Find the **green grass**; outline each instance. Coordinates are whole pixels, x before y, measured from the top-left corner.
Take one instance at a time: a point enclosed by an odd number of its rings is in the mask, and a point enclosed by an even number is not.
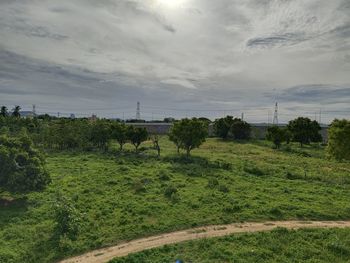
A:
[[[139,237],[201,225],[248,221],[295,219],[325,219],[329,220],[350,219],[350,162],[338,163],[324,158],[324,148],[317,146],[310,146],[300,149],[296,145],[277,151],[272,149],[270,144],[262,141],[242,143],[224,142],[217,139],[210,139],[199,149],[193,151],[193,158],[187,160],[176,155],[176,148],[164,137],[160,143],[162,150],[162,157],[158,159],[154,150],[147,150],[138,155],[129,152],[121,155],[112,152],[108,154],[96,153],[48,153],[47,166],[53,180],[51,185],[45,191],[29,194],[25,200],[15,200],[6,204],[0,201],[0,262],[52,262],[60,258]],[[53,204],[58,192],[71,199],[82,216],[81,230],[78,239],[73,242],[66,239],[58,248],[52,239],[54,223],[53,218],[54,209]],[[165,196],[166,189],[176,188],[177,193]]]
[[[230,262],[239,263],[261,262],[276,263],[284,262],[282,263],[307,262],[311,263],[350,262],[350,230],[346,229],[312,229],[291,231],[281,228],[270,232],[227,236],[228,237],[206,239],[186,242],[174,245],[168,245],[161,248],[149,250],[118,259],[114,259],[109,263],[153,263],[176,262],[176,260],[181,260],[185,263],[226,263]]]

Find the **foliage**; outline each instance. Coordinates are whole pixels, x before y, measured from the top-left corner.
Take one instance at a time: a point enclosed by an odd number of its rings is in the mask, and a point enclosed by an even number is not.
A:
[[[148,139],[148,133],[146,129],[144,128],[136,128],[132,126],[128,126],[127,131],[127,136],[130,141],[134,146],[136,151],[137,151],[140,144]]]
[[[98,120],[92,123],[91,134],[91,140],[93,144],[99,148],[103,149],[106,151],[108,148],[108,143],[112,136],[111,126],[110,123],[103,120]]]
[[[62,238],[66,237],[73,241],[76,240],[79,232],[80,220],[80,215],[77,210],[72,203],[72,201],[62,196],[59,196],[54,207],[55,217],[55,222],[56,224],[54,228],[54,237],[59,240]]]
[[[312,121],[308,118],[302,117],[297,118],[297,119],[290,121],[287,127],[289,131],[290,131],[292,136],[292,140],[296,142],[299,142],[301,147],[305,144],[309,144],[311,142],[320,142],[322,141],[322,137],[319,132],[321,128],[317,121]]]
[[[27,136],[23,135],[18,138],[9,137],[4,135],[0,137],[0,185],[4,188],[13,191],[25,192],[28,191],[42,190],[50,181],[50,177],[44,167],[44,160],[43,155],[32,146],[32,142]]]
[[[20,113],[21,107],[19,106],[15,106],[12,112],[12,116],[18,118],[20,117]]]
[[[272,127],[268,127],[266,136],[267,140],[272,141],[277,149],[279,149],[282,143],[286,141],[287,139],[287,130],[279,127],[277,126],[270,126]]]
[[[8,115],[8,110],[6,106],[1,106],[0,115],[2,117],[7,117]]]
[[[208,134],[208,128],[206,124],[201,121],[197,119],[193,118],[194,119],[184,119],[178,122],[176,122],[170,131],[169,139],[175,143],[178,147],[186,150],[187,156],[189,156],[191,151],[192,150],[199,147],[205,140]]]
[[[226,117],[218,119],[215,120],[214,125],[214,129],[215,135],[223,139],[227,139],[229,135],[229,133],[233,124],[233,117],[231,116],[226,116]]]
[[[230,131],[232,134],[234,139],[239,140],[246,140],[250,138],[251,130],[251,125],[246,122],[238,118],[235,118],[233,121]]]
[[[328,143],[327,152],[329,156],[334,158],[338,160],[350,160],[350,121],[343,119],[345,120],[334,120],[330,126],[328,135],[329,139]]]
[[[111,127],[112,131],[111,137],[117,141],[121,150],[123,150],[124,143],[125,144],[126,144],[128,140],[128,136],[127,129],[126,125],[122,123],[113,123]]]

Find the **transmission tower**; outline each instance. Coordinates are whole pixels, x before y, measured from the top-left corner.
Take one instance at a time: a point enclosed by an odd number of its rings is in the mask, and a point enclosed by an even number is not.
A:
[[[32,106],[32,113],[35,117],[36,113],[36,106],[34,103]]]
[[[274,115],[273,121],[273,125],[278,125],[278,104],[276,101]]]
[[[137,120],[140,120],[141,119],[140,106],[140,102],[137,102],[136,117]]]

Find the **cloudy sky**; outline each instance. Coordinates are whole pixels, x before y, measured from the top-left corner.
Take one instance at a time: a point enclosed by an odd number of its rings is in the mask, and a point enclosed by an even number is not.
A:
[[[146,119],[161,119],[167,116],[181,117],[202,116],[213,118],[226,114],[240,115],[243,111],[248,121],[267,121],[273,110],[274,100],[279,100],[280,121],[285,121],[300,114],[319,119],[320,109],[324,123],[335,117],[349,117],[350,110],[350,0],[340,0],[162,0],[0,0],[0,104],[10,107],[17,104],[28,110],[35,103],[39,112],[77,113],[78,117],[95,113],[101,116],[130,118],[135,116],[136,102],[141,101],[142,116]]]

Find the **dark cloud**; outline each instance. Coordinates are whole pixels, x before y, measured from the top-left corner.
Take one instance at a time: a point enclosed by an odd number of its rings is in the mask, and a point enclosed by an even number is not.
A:
[[[282,33],[284,34],[280,34],[272,36],[265,37],[261,37],[250,39],[247,42],[247,46],[251,48],[257,47],[264,48],[269,48],[279,46],[294,45],[307,40],[307,39],[303,33]]]
[[[316,102],[321,104],[325,104],[340,102],[344,100],[350,101],[350,85],[346,86],[327,85],[319,84],[314,84],[312,85],[304,85],[292,87],[284,90],[278,96],[279,100],[283,101],[305,103],[314,103]]]

